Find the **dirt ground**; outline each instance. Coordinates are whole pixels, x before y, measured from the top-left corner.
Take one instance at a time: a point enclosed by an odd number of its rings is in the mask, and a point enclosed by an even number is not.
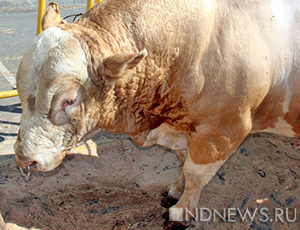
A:
[[[90,148],[83,147],[78,151],[84,154],[69,154],[57,169],[49,172],[33,172],[28,182],[21,176],[16,165],[13,161],[13,155],[0,156],[0,208],[1,214],[6,224],[0,222],[0,229],[20,229],[27,228],[68,230],[73,229],[162,229],[162,214],[167,210],[160,206],[161,193],[165,191],[175,179],[177,174],[178,160],[176,154],[168,149],[157,146],[146,148],[139,147],[128,136],[102,133],[86,145]],[[206,220],[196,217],[190,229],[241,229],[271,230],[300,229],[300,148],[292,145],[293,139],[267,134],[254,134],[249,136],[207,186],[203,190],[200,199],[199,208],[206,208]],[[224,215],[223,217],[210,215],[216,211]],[[252,216],[243,216],[247,209]],[[282,214],[278,219],[278,212]]]

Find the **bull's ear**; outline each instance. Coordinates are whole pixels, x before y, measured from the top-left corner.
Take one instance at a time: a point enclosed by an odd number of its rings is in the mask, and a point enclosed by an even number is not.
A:
[[[148,54],[145,48],[144,50],[140,51],[142,52],[131,54],[126,53],[124,54],[118,54],[110,56],[104,59],[103,63],[104,65],[104,74],[111,77],[121,77],[126,74],[127,71],[132,69],[136,67],[147,55]]]
[[[65,22],[65,20],[61,19],[60,14],[60,10],[59,5],[55,2],[50,2],[47,6],[44,13],[42,20],[42,30],[44,30],[50,27],[56,26],[60,24]]]

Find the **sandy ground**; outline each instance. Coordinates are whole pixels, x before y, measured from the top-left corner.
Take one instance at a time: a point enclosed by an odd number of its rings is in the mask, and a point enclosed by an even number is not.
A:
[[[125,135],[115,135],[102,133],[84,146],[78,149],[81,154],[69,154],[57,169],[49,172],[33,172],[28,182],[21,176],[11,155],[0,156],[0,211],[6,224],[0,222],[0,229],[20,229],[24,228],[57,229],[162,229],[162,214],[167,210],[159,205],[161,195],[175,179],[177,174],[178,160],[176,155],[173,151],[157,146],[146,148],[139,147]],[[242,229],[269,230],[300,229],[300,148],[292,145],[293,139],[267,134],[254,134],[247,138],[202,192],[199,204],[199,214],[190,229]],[[251,216],[244,216],[247,209]],[[214,215],[215,210],[223,216]],[[200,207],[204,216],[200,216]]]

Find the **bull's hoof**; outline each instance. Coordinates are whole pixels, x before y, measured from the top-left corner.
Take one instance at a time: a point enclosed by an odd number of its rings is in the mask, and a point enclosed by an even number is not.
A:
[[[174,197],[167,194],[164,198],[162,198],[160,203],[162,207],[167,208],[169,208],[176,204],[178,201],[178,199],[174,198]]]
[[[165,191],[161,193],[161,196],[164,197],[168,196],[168,191]]]
[[[176,204],[178,201],[179,200],[173,197],[168,195],[169,196],[167,196],[162,199],[161,198],[161,203],[160,203],[162,207],[167,208],[169,208]]]
[[[187,225],[183,223],[179,222],[173,222],[165,221],[164,224],[163,228],[166,230],[183,230],[189,227],[191,225],[187,224]]]
[[[165,219],[165,220],[163,224],[163,228],[166,230],[183,230],[189,227],[190,225],[190,223],[188,222],[181,222],[173,221],[169,221],[169,213],[168,211],[166,212],[162,215],[163,219]]]

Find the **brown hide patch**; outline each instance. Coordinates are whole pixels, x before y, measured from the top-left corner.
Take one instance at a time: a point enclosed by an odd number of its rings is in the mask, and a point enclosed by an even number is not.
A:
[[[188,141],[188,150],[191,158],[194,164],[204,164],[213,163],[218,161],[227,159],[229,157],[230,153],[225,154],[224,149],[225,151],[225,146],[224,146],[225,142],[228,142],[228,140],[223,139],[219,137],[217,139],[214,134],[204,134],[200,136],[195,133],[192,135],[188,137],[190,137]],[[220,152],[220,150],[223,146],[224,148],[223,153]]]
[[[272,89],[255,112],[254,111],[253,120],[253,130],[263,130],[269,128],[274,128],[276,123],[280,117],[284,116],[283,109],[283,105],[285,98],[286,91],[284,86],[282,83],[281,85],[276,87]]]
[[[289,80],[290,89],[292,93],[291,100],[289,106],[289,111],[286,115],[284,119],[293,127],[293,131],[299,135],[300,135],[300,93],[299,91],[300,87],[299,78],[300,74],[298,68],[294,67],[292,70]]]
[[[298,135],[300,135],[300,107],[299,109],[300,102],[299,97],[293,96],[290,103],[290,110],[286,115],[284,118],[287,122],[288,123],[293,126],[293,131]]]
[[[195,128],[195,132],[191,132],[188,136],[188,150],[191,158],[194,164],[206,164],[228,159],[228,158],[238,147],[247,136],[251,129],[251,125],[250,116],[246,114],[225,114],[224,112],[223,116],[215,117],[210,120],[204,122],[206,123],[193,128]]]
[[[27,100],[28,104],[28,108],[30,112],[34,113],[35,112],[35,108],[36,98],[35,96],[31,94],[28,98]]]
[[[288,84],[290,88],[291,94],[288,111],[285,115],[284,113],[283,106],[287,92],[287,87],[283,84],[277,86],[272,89],[268,94],[262,103],[254,114],[253,119],[253,130],[263,130],[269,128],[274,128],[280,117],[284,117],[285,121],[292,126],[294,132],[300,135],[300,94],[299,89],[300,87],[298,78],[300,74],[298,70],[294,67],[291,72],[289,76]]]

